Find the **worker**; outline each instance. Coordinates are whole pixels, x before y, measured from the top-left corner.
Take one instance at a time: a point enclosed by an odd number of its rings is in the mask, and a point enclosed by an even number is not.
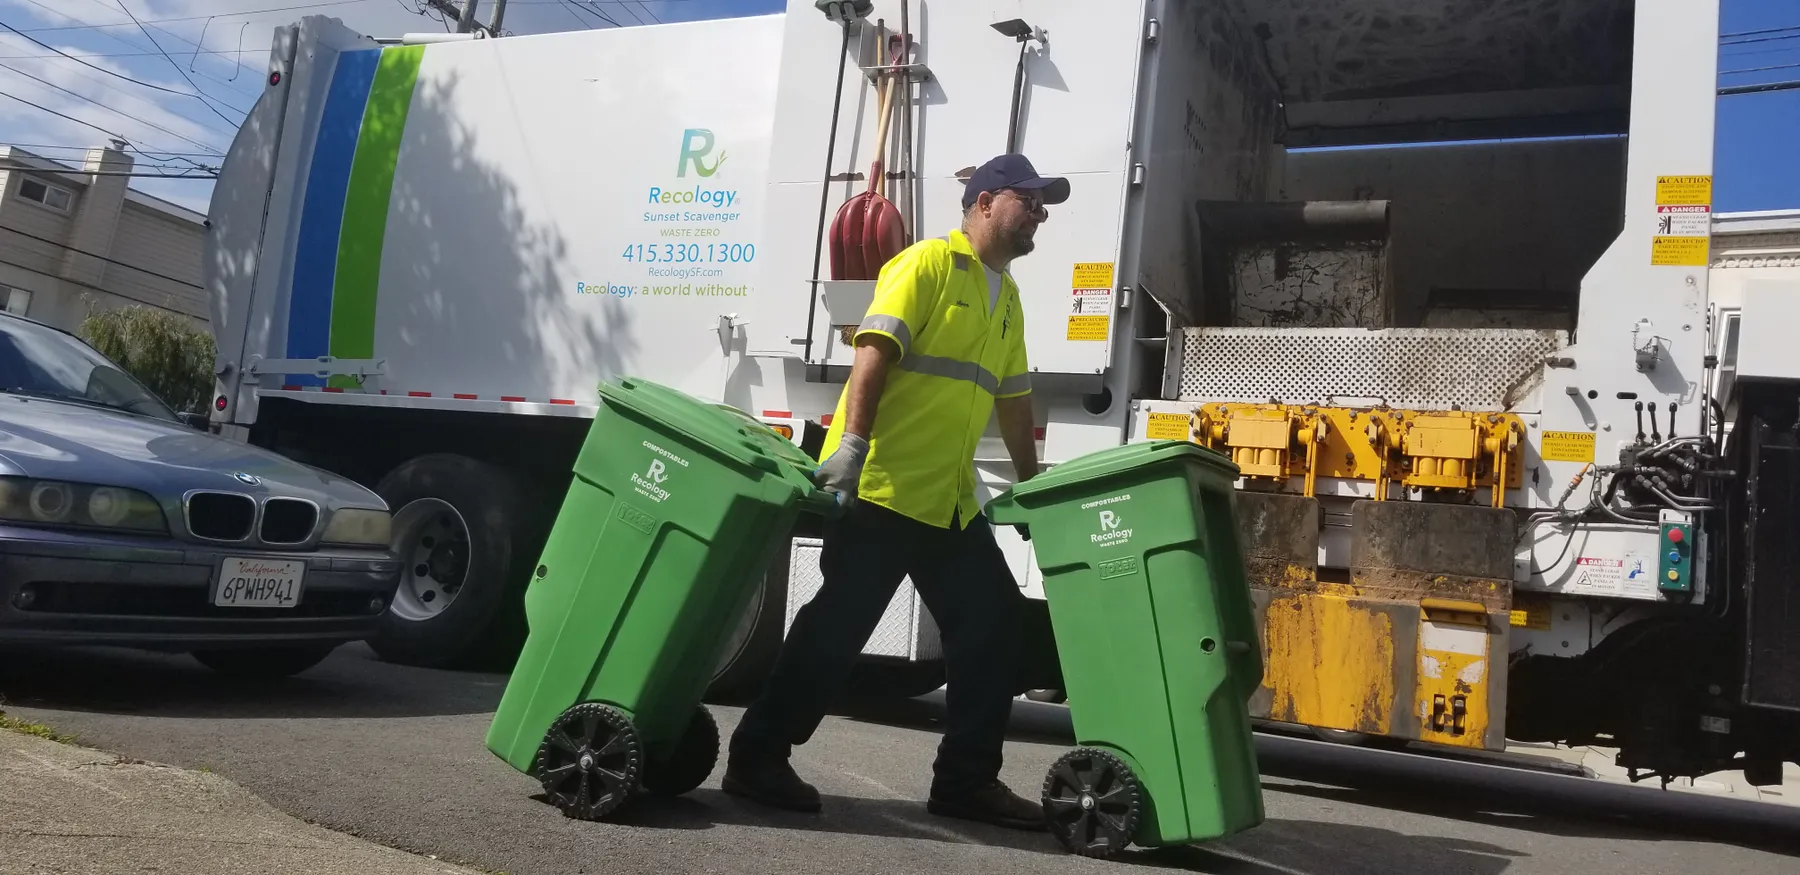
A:
[[[825,522],[820,567],[824,581],[816,596],[797,613],[763,692],[745,713],[731,740],[723,791],[797,812],[821,810],[820,794],[792,770],[791,749],[811,737],[905,576],[909,577],[938,625],[946,657],[947,728],[939,747],[927,807],[932,813],[1022,829],[1044,829],[1042,805],[1013,793],[999,778],[1024,598],[974,496],[974,451],[993,414],[1020,483],[1038,473],[1022,306],[1008,265],[1033,250],[1036,230],[1048,217],[1046,208],[1070,197],[1067,179],[1041,177],[1024,156],[1007,153],[977,168],[965,183],[961,230],[907,247],[880,270],[872,303],[853,336],[854,362],[824,442],[815,481],[837,496],[845,513]]]

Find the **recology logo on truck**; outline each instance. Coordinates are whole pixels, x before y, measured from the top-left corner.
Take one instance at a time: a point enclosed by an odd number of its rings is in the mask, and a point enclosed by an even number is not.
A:
[[[710,128],[689,128],[682,131],[678,141],[675,179],[697,181],[668,183],[648,181],[639,211],[638,233],[621,247],[611,244],[621,263],[607,269],[618,277],[574,283],[576,294],[631,300],[642,298],[748,298],[752,286],[727,277],[728,270],[753,263],[757,252],[754,242],[733,239],[744,218],[745,193],[728,185],[707,185],[698,181],[718,178],[729,153],[722,148],[713,156],[719,140]]]

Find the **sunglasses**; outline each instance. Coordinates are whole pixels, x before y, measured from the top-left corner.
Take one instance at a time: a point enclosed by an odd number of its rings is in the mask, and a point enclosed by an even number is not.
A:
[[[1042,194],[1015,189],[1001,189],[997,193],[1011,196],[1021,201],[1027,208],[1028,212],[1036,213],[1047,209]]]

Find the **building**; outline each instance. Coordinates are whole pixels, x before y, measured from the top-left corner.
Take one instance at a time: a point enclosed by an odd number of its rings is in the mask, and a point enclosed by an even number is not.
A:
[[[1736,372],[1740,313],[1746,282],[1756,279],[1800,279],[1800,210],[1720,213],[1714,216],[1708,286],[1712,318],[1718,320],[1714,352],[1718,359],[1718,398],[1728,398]]]
[[[80,167],[52,160],[20,147],[0,145],[0,308],[73,331],[89,312],[134,304],[151,305],[185,314],[204,326],[208,318],[208,304],[203,285],[204,215],[128,187],[134,160],[117,139],[111,145],[90,150]]]

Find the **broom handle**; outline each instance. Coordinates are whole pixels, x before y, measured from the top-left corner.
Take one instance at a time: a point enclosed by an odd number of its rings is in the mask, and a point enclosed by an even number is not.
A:
[[[884,86],[879,103],[879,120],[874,159],[872,166],[868,191],[874,194],[882,190],[885,180],[882,171],[887,146],[889,125],[892,114],[892,98],[894,87],[894,75],[887,72]]]

